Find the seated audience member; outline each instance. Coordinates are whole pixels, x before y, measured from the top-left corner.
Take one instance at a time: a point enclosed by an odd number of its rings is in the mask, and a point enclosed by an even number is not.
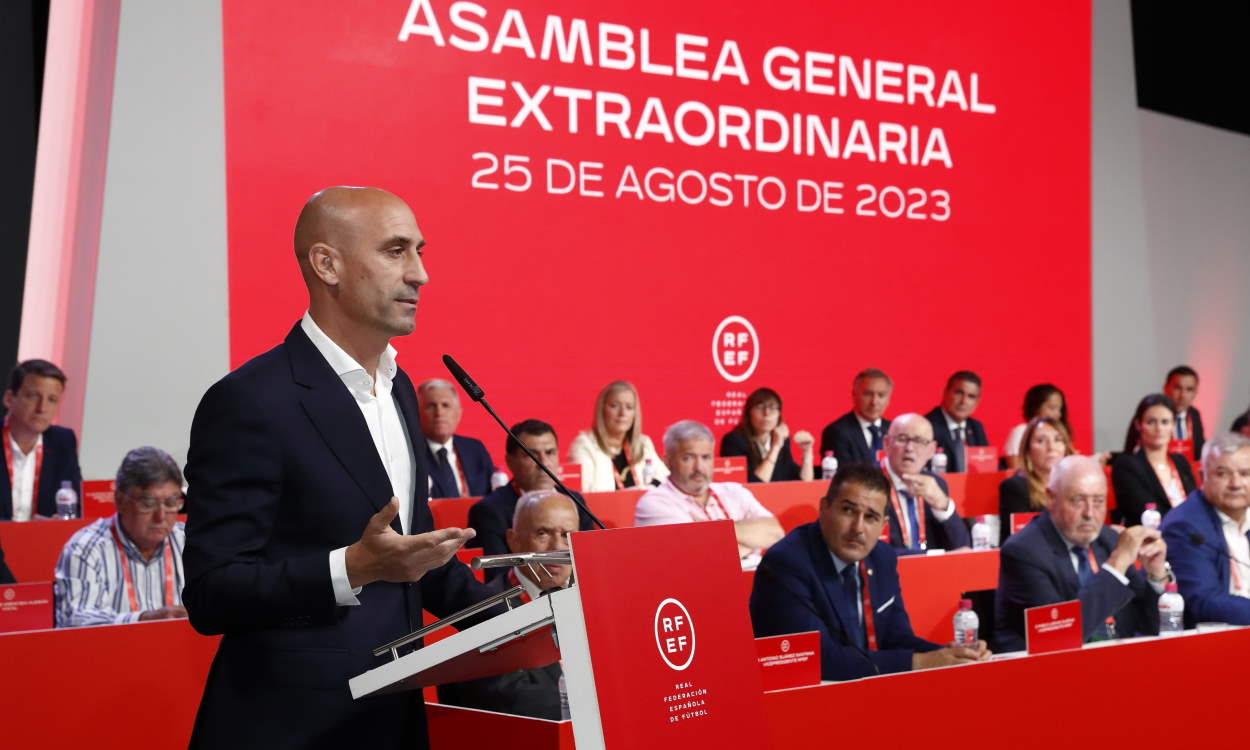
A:
[[[7,411],[3,427],[3,440],[7,471],[0,478],[0,520],[28,521],[35,517],[52,517],[56,512],[55,495],[64,480],[72,482],[74,490],[81,498],[81,479],[75,435],[70,429],[54,425],[67,378],[57,366],[44,360],[33,359],[19,363],[12,372],[2,400]]]
[[[793,442],[798,445],[802,453],[802,464],[795,463],[791,450],[790,429],[783,420],[780,396],[771,388],[758,388],[747,397],[740,423],[721,439],[721,457],[744,456],[748,459],[748,482],[792,481],[796,480],[811,481],[814,477],[813,454],[813,436],[803,429],[794,434]]]
[[[1036,417],[1043,416],[1060,421],[1070,437],[1071,427],[1068,421],[1065,395],[1057,386],[1047,383],[1032,386],[1026,392],[1023,405],[1024,422],[1017,425],[1011,430],[1003,446],[1003,454],[1008,468],[1014,469],[1019,468],[1019,456],[1023,451],[1022,437],[1030,421]]]
[[[425,438],[430,481],[429,498],[482,497],[490,491],[490,479],[495,470],[493,463],[483,443],[476,439],[455,434],[462,417],[462,409],[457,391],[451,382],[439,379],[431,379],[421,383],[417,388],[421,428]]]
[[[881,470],[869,464],[848,464],[840,466],[819,506],[819,520],[795,528],[766,553],[755,574],[749,605],[755,636],[761,637],[817,630],[820,635],[821,678],[827,680],[848,680],[874,675],[972,662],[990,656],[982,640],[975,647],[941,646],[914,635],[899,584],[896,552],[888,545],[876,543],[886,519],[889,484]]]
[[[1167,546],[1158,531],[1137,525],[1119,534],[1103,525],[1106,514],[1107,487],[1105,473],[1097,460],[1086,456],[1067,456],[1053,468],[1047,488],[1048,509],[1007,540],[1000,552],[1000,567],[996,601],[996,650],[1005,652],[1025,649],[1024,610],[1032,607],[1079,599],[1085,641],[1158,633],[1157,599],[1172,576],[1166,566]],[[1143,564],[1140,572],[1133,563]]]
[[[12,573],[5,562],[4,557],[3,548],[0,546],[0,584],[9,584],[16,583],[16,580]]]
[[[1179,454],[1169,454],[1168,449],[1173,433],[1175,411],[1169,398],[1161,394],[1152,394],[1142,399],[1128,428],[1124,450],[1112,463],[1111,477],[1116,496],[1117,516],[1126,527],[1139,524],[1146,504],[1153,503],[1164,518],[1174,506],[1180,505],[1196,486],[1188,458]]]
[[[1046,485],[1052,469],[1062,458],[1075,452],[1067,431],[1061,422],[1055,418],[1040,416],[1032,419],[1027,426],[1023,437],[1020,469],[1013,475],[1003,480],[999,487],[999,510],[1002,541],[1010,535],[1010,514],[1042,512],[1047,504]]]
[[[596,400],[592,430],[581,432],[570,445],[569,460],[581,464],[583,492],[603,492],[660,483],[668,473],[658,456],[650,438],[642,432],[642,414],[637,391],[632,384],[625,381],[615,381],[602,388]]]
[[[509,483],[495,489],[472,505],[468,513],[468,526],[475,530],[476,535],[470,546],[480,546],[486,556],[509,553],[505,534],[510,527],[518,498],[526,493],[554,488],[554,483],[522,449],[521,445],[508,436],[505,447],[505,462],[513,478]],[[511,430],[524,445],[539,458],[552,473],[559,474],[559,449],[556,433],[548,423],[530,418],[512,426]],[[589,517],[579,511],[579,530],[588,530],[595,527]],[[490,568],[485,571],[487,580],[507,573],[505,568]]]
[[[981,397],[981,378],[971,371],[959,371],[950,376],[946,384],[941,403],[925,415],[932,426],[935,439],[948,458],[947,471],[952,473],[967,472],[967,463],[964,448],[968,446],[989,446],[984,427],[980,421],[972,417]]]
[[[1250,438],[1250,408],[1248,410],[1236,418],[1230,428],[1230,432],[1239,433]]]
[[[137,621],[187,617],[181,597],[184,580],[182,557],[185,541],[184,524],[176,519],[183,504],[183,476],[176,462],[165,452],[151,446],[132,449],[121,462],[115,481],[116,514],[84,526],[67,541],[57,562],[55,572],[56,627],[130,623]]]
[[[885,439],[886,456],[882,464],[892,485],[887,512],[889,543],[902,555],[923,553],[928,549],[954,549],[970,546],[970,535],[963,519],[958,516],[944,479],[924,468],[935,453],[936,448],[930,422],[921,415],[912,413],[899,416],[892,423]]]
[[[439,701],[446,704],[559,721],[562,717],[559,685],[561,665],[557,661],[544,666],[438,686]],[[508,550],[513,553],[560,551],[569,549],[569,534],[578,528],[578,510],[567,497],[551,489],[527,493],[517,502],[511,528],[506,531]],[[486,583],[493,594],[520,584],[525,590],[524,601],[538,598],[543,592],[568,586],[572,566],[545,565],[504,569],[506,574]]]
[[[1167,516],[1161,529],[1169,550],[1169,560],[1177,577],[1179,590],[1185,602],[1185,619],[1188,627],[1210,621],[1250,626],[1250,520],[1250,438],[1234,432],[1215,435],[1204,447],[1202,463],[1203,487],[1193,492],[1187,501]]]
[[[1162,392],[1171,399],[1176,411],[1174,437],[1179,440],[1190,439],[1193,445],[1193,452],[1185,458],[1195,460],[1201,456],[1205,438],[1201,415],[1197,408],[1192,406],[1197,394],[1199,381],[1196,371],[1187,365],[1181,365],[1174,368],[1168,372]]]
[[[714,439],[711,430],[697,421],[687,420],[675,423],[666,430],[664,437],[665,460],[670,473],[665,482],[640,496],[635,511],[635,526],[646,526],[700,521],[729,520],[734,522],[740,557],[747,557],[769,547],[783,536],[783,530],[773,514],[764,507],[745,486],[735,483],[712,483]]]
[[[852,411],[848,412],[826,426],[822,432],[820,456],[831,450],[840,464],[851,463],[875,463],[877,452],[883,449],[883,439],[891,424],[890,420],[883,419],[883,414],[888,406],[892,391],[892,380],[882,370],[869,368],[855,375],[852,385]]]

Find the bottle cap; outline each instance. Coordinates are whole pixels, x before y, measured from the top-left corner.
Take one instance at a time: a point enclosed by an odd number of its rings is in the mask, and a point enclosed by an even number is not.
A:
[[[1144,506],[1146,510],[1156,510],[1158,506],[1154,503],[1148,503]]]
[[[68,480],[63,480],[61,483],[61,488],[64,489],[68,488],[72,488],[72,481]]]
[[[831,450],[825,450],[823,454],[824,457],[832,457],[833,455],[833,451]]]
[[[1165,585],[1165,592],[1170,593],[1174,592],[1178,592],[1178,585],[1174,582],[1172,582]]]
[[[960,600],[960,610],[972,610],[972,600],[965,598]]]

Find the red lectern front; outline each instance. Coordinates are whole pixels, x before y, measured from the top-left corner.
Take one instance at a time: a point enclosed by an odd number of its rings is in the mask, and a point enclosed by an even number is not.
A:
[[[581,750],[656,747],[706,747],[716,743],[761,747],[766,743],[761,681],[748,614],[740,598],[741,570],[731,521],[573,533],[570,550],[576,585],[528,603],[351,679],[350,687],[355,697],[481,676],[494,660],[499,672],[520,668],[524,653],[533,653],[533,667],[552,661],[551,651],[541,647],[550,627],[563,666],[576,745]]]

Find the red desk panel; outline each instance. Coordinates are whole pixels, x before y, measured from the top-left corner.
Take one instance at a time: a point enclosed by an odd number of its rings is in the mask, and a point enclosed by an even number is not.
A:
[[[0,522],[0,546],[4,549],[5,561],[18,582],[46,581],[53,580],[56,562],[65,543],[72,534],[95,519],[78,519],[69,521],[44,520],[24,522]]]

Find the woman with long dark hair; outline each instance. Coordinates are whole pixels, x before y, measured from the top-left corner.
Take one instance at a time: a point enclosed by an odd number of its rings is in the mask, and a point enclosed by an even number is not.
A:
[[[1127,431],[1124,449],[1113,461],[1111,476],[1115,494],[1116,514],[1125,526],[1139,525],[1146,504],[1153,503],[1162,515],[1181,503],[1196,487],[1189,460],[1184,455],[1168,453],[1168,446],[1174,434],[1176,412],[1173,402],[1165,395],[1156,393],[1144,397],[1139,403]]]
[[[777,392],[769,388],[758,388],[747,397],[740,423],[722,438],[720,456],[746,456],[748,464],[748,481],[756,482],[803,480],[810,481],[814,476],[812,435],[802,429],[793,435],[793,442],[802,450],[802,464],[796,463],[791,452],[791,439],[789,428],[782,418],[781,399]]]

